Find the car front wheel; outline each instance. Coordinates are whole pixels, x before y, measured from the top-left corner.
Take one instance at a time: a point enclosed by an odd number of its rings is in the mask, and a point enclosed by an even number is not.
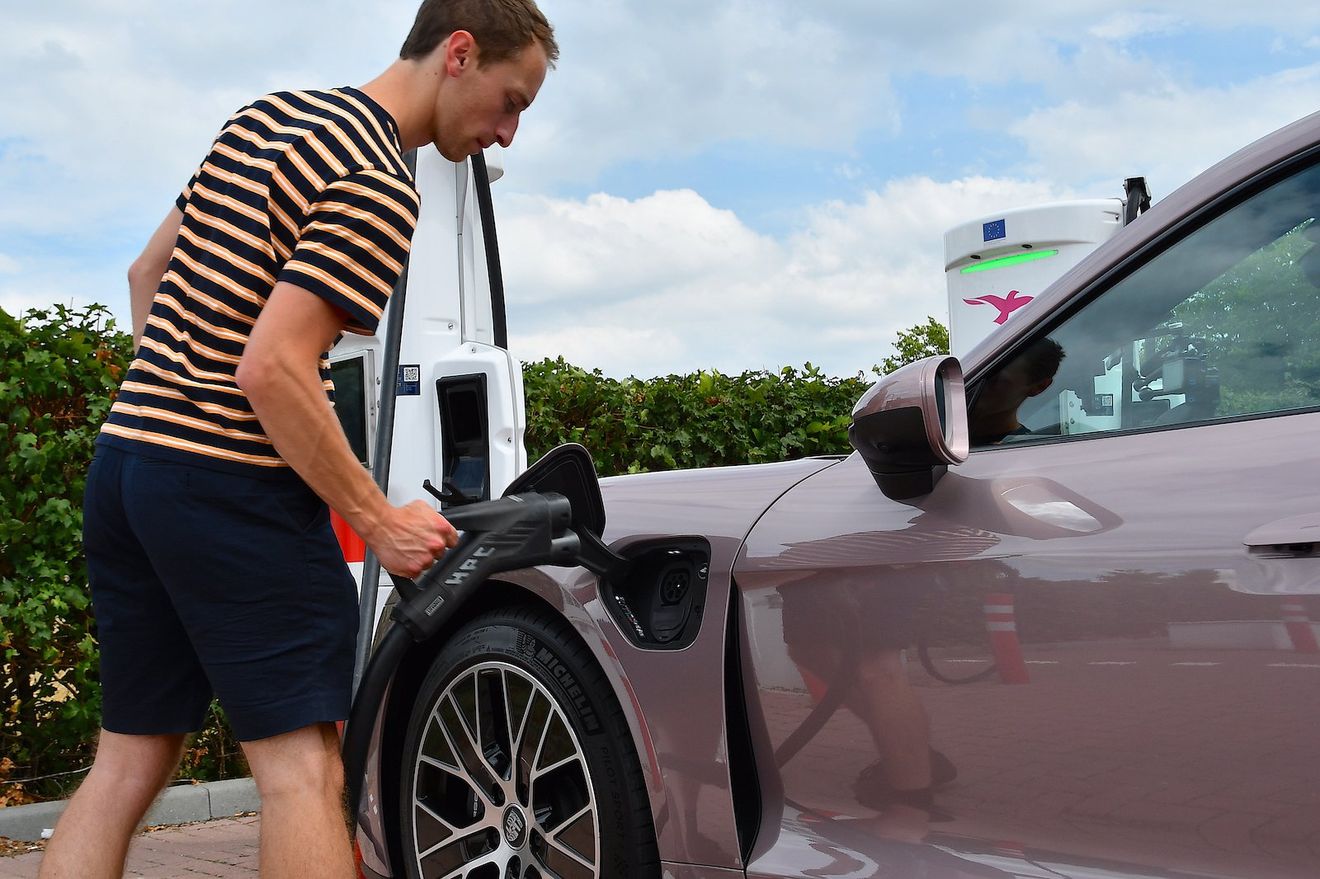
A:
[[[529,608],[511,608],[485,614],[467,624],[443,647],[420,688],[404,740],[400,810],[406,875],[414,879],[640,879],[659,875],[649,804],[627,723],[602,672],[565,624],[547,613]]]

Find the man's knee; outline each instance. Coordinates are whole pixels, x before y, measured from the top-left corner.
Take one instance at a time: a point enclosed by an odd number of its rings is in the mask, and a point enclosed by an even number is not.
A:
[[[330,795],[339,796],[344,788],[344,776],[337,735],[332,724],[318,724],[273,737],[241,743],[262,800],[271,798]]]
[[[155,735],[127,735],[103,731],[99,738],[92,771],[94,777],[113,786],[127,795],[154,797],[168,781],[178,765],[185,737],[181,734]]]
[[[250,762],[258,793],[263,801],[268,802],[276,799],[335,798],[341,797],[344,789],[344,777],[342,765],[337,755],[332,757],[308,754],[293,758],[286,764],[265,764],[259,769]]]
[[[883,649],[874,651],[858,660],[856,668],[858,681],[863,687],[884,689],[908,686],[909,683],[901,649]]]

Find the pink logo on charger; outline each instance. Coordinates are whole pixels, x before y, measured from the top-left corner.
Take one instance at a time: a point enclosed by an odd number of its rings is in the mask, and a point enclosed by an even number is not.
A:
[[[994,321],[998,325],[1004,324],[1012,312],[1032,301],[1034,297],[1022,295],[1018,290],[1010,290],[1006,297],[990,294],[973,299],[964,299],[964,302],[970,305],[985,304],[992,305],[1000,312]]]

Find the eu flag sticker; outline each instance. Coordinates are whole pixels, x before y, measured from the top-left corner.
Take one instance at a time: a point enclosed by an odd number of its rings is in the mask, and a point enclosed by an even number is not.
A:
[[[1004,219],[1001,219],[983,224],[983,241],[988,242],[1006,238],[1006,223]]]

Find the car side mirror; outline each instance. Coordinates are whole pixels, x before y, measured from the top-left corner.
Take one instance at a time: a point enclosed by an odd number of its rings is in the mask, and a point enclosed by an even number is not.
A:
[[[957,358],[950,356],[935,356],[906,365],[882,378],[861,397],[853,409],[848,439],[862,457],[881,490],[891,499],[902,500],[930,493],[949,465],[965,461],[969,451],[968,421],[963,375]]]

